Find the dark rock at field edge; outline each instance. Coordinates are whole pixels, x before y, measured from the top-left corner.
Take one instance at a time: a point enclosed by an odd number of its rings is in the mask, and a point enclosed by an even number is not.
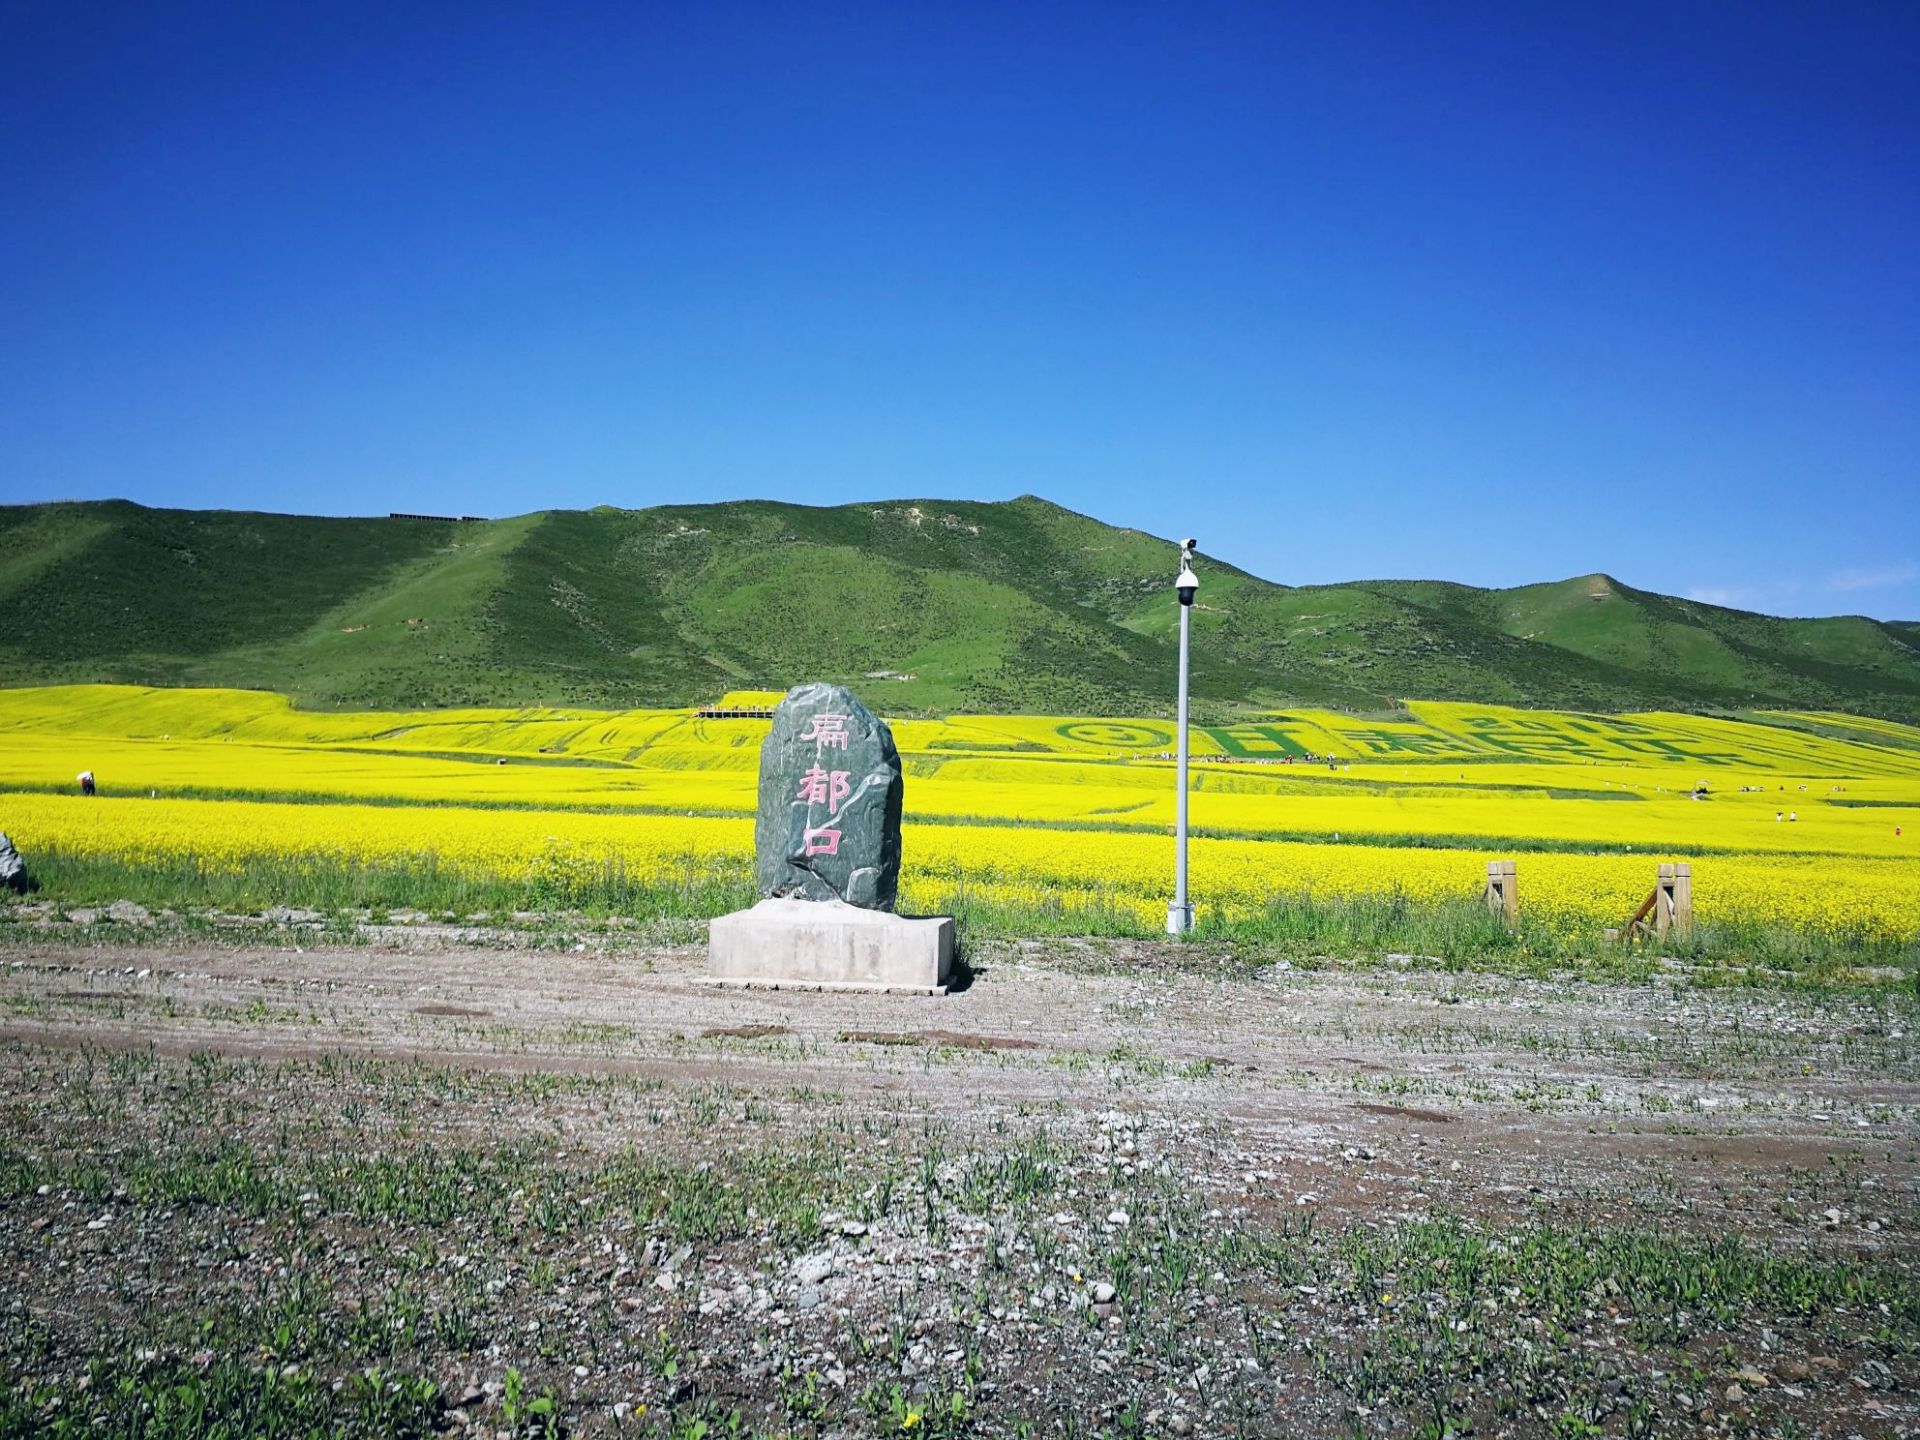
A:
[[[0,888],[24,894],[37,889],[37,884],[28,871],[24,859],[5,834],[0,832]]]
[[[838,900],[872,910],[894,909],[901,855],[902,767],[888,726],[842,686],[815,683],[794,687],[777,708],[771,730],[762,747],[755,837],[757,886],[764,896],[822,901]]]

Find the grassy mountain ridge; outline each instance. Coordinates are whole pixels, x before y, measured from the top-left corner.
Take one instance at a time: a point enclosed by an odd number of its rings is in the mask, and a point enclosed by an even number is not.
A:
[[[908,500],[822,508],[767,501],[536,513],[498,521],[356,519],[150,509],[122,501],[0,507],[0,679],[12,684],[89,680],[272,688],[316,706],[494,704],[686,705],[731,688],[781,688],[804,677],[847,680],[885,709],[1124,714],[1165,710],[1174,673],[1170,543],[1026,496],[1007,502]],[[1920,719],[1920,632],[1861,617],[1788,621],[1642,592],[1603,575],[1494,591],[1429,580],[1286,587],[1208,559],[1195,618],[1194,689],[1200,705],[1220,712],[1313,703],[1379,710],[1401,695],[1591,709],[1795,707]]]

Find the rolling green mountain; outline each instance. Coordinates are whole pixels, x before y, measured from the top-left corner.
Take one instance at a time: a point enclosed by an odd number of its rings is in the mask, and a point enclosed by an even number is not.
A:
[[[700,703],[732,688],[781,689],[804,678],[845,680],[891,713],[937,710],[1127,714],[1165,710],[1174,674],[1173,550],[1167,542],[1027,497],[1003,503],[902,501],[819,509],[771,502],[537,513],[505,520],[349,519],[151,509],[124,502],[0,506],[0,683],[98,681],[276,689],[317,707],[539,703],[615,706]],[[1794,707],[1920,719],[1920,632],[1862,617],[1786,621],[1635,590],[1603,575],[1495,591],[1425,580],[1286,587],[1209,560],[1195,617],[1194,690],[1200,708],[1221,712],[1310,703],[1379,711],[1401,696],[1588,709]]]

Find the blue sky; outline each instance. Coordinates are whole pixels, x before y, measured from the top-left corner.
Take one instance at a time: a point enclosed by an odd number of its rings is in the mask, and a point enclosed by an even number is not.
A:
[[[1920,618],[1920,26],[1914,4],[1010,4],[237,6],[0,4],[0,500],[122,496],[153,504],[351,513],[469,512],[775,496],[823,504],[893,496],[1003,498],[1026,492],[1201,546],[1277,581],[1433,576],[1495,586],[1604,570],[1643,587],[1774,611]]]

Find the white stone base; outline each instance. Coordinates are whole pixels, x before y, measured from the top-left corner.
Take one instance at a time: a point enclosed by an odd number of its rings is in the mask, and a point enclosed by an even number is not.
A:
[[[830,901],[767,898],[748,910],[717,917],[710,925],[709,968],[711,983],[776,988],[854,989],[944,994],[952,966],[955,927],[950,917],[911,918]]]
[[[709,976],[696,976],[692,983],[717,989],[783,991],[803,991],[817,993],[871,993],[938,997],[948,994],[947,985],[923,986],[873,982],[839,982],[754,978],[740,979]]]

